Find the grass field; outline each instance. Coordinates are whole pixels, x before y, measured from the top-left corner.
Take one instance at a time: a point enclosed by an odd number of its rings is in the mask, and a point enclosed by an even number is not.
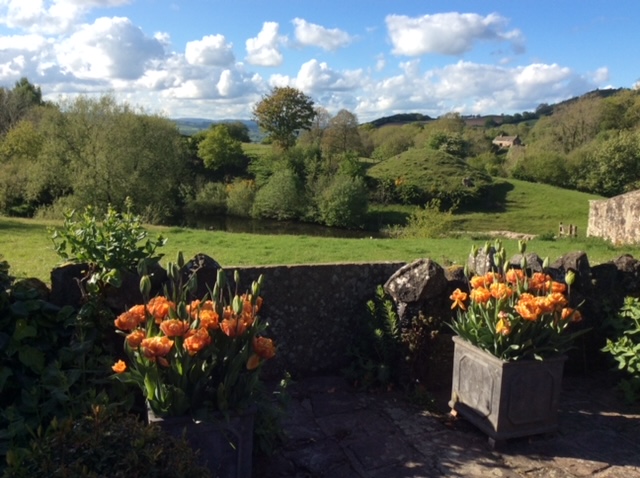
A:
[[[533,234],[556,232],[559,222],[578,225],[579,236],[573,239],[563,238],[555,240],[532,240],[527,249],[553,261],[567,252],[579,250],[587,253],[591,264],[606,262],[626,253],[640,257],[640,246],[615,247],[603,241],[585,237],[588,214],[588,199],[598,197],[552,187],[510,180],[505,192],[503,211],[469,212],[455,216],[461,232],[455,238],[437,239],[346,239],[285,235],[261,235],[151,226],[146,227],[152,237],[160,233],[168,239],[167,245],[160,250],[165,256],[162,262],[173,260],[180,250],[188,258],[198,253],[204,253],[214,258],[226,268],[245,265],[306,264],[321,263],[389,261],[409,261],[426,256],[442,265],[463,264],[472,245],[483,245],[490,237],[487,231],[508,231]],[[51,269],[61,262],[53,249],[49,229],[61,226],[61,222],[0,217],[0,256],[10,264],[11,274],[17,277],[36,277],[48,283]],[[503,240],[509,254],[517,251],[516,240]]]

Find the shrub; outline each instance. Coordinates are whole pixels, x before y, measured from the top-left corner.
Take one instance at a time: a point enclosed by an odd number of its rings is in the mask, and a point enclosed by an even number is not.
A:
[[[207,182],[196,194],[195,197],[188,201],[186,207],[186,212],[193,217],[202,216],[209,216],[224,215],[227,211],[227,195],[226,186],[222,183]]]
[[[329,186],[328,188],[321,192],[318,205],[322,222],[329,226],[349,228],[352,227],[362,227],[367,212],[368,204],[367,196],[368,194],[364,181],[360,177],[355,178],[345,175],[338,175]]]
[[[198,463],[197,456],[184,439],[180,440],[167,435],[156,426],[147,426],[134,416],[109,412],[103,407],[94,407],[93,413],[74,420],[55,421],[46,432],[33,441],[28,455],[23,459],[13,460],[5,474],[5,478],[70,477],[136,477],[141,476],[163,478],[183,477],[194,478],[210,476],[208,470]]]
[[[640,299],[632,297],[627,297],[617,316],[610,321],[615,330],[615,337],[607,339],[606,345],[602,350],[610,355],[617,363],[618,370],[622,371],[624,376],[620,382],[619,387],[627,401],[631,403],[640,400]]]
[[[71,416],[85,411],[84,405],[97,394],[97,382],[107,378],[108,365],[101,368],[101,359],[111,360],[99,353],[96,329],[88,324],[69,307],[59,308],[45,301],[38,290],[26,281],[15,283],[9,275],[9,266],[4,260],[0,265],[0,455],[6,455],[10,449],[15,456],[19,456],[26,446],[31,433],[42,426],[46,427],[52,419]],[[0,458],[0,468],[4,461]]]
[[[364,389],[377,388],[387,388],[398,383],[401,374],[400,369],[402,362],[402,341],[398,318],[393,301],[384,291],[382,286],[378,286],[373,299],[367,302],[367,314],[359,321],[357,333],[352,334],[355,339],[349,351],[353,359],[349,367],[343,371],[348,379],[357,386]]]
[[[99,293],[107,284],[117,287],[121,286],[121,271],[135,271],[142,260],[149,263],[158,261],[163,255],[156,255],[156,250],[165,244],[166,240],[160,235],[154,240],[148,238],[148,232],[142,228],[140,217],[131,213],[131,203],[128,201],[127,210],[122,213],[110,206],[103,219],[99,222],[92,207],[87,207],[82,215],[73,211],[65,213],[63,228],[50,231],[56,253],[62,258],[71,262],[88,264],[87,286],[89,293]]]
[[[257,191],[253,206],[252,215],[256,217],[282,220],[295,219],[299,217],[304,209],[305,197],[301,186],[298,181],[297,177],[291,169],[283,169],[274,173],[265,185]]]
[[[437,200],[433,200],[424,207],[416,211],[411,215],[406,226],[398,229],[394,232],[395,236],[403,238],[436,238],[441,237],[450,232],[454,224],[454,218],[451,210],[444,212],[440,210],[440,202]]]
[[[251,180],[242,180],[238,179],[227,186],[227,192],[228,196],[227,201],[227,212],[229,215],[243,217],[250,217],[256,192],[255,189],[255,182]]]

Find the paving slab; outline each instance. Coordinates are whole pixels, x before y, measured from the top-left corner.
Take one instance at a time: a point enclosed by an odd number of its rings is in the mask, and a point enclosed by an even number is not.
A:
[[[254,478],[412,478],[451,477],[480,478],[491,477],[514,478],[640,478],[640,406],[630,406],[623,403],[606,377],[591,374],[569,378],[563,383],[558,432],[554,433],[510,440],[493,449],[484,434],[462,418],[456,418],[447,413],[447,393],[439,393],[435,409],[420,407],[398,392],[369,393],[355,390],[340,376],[316,377],[298,381],[290,389],[290,404],[283,426],[286,439],[271,457],[261,457],[254,469]]]

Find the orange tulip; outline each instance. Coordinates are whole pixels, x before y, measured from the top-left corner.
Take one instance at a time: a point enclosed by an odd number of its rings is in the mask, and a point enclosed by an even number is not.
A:
[[[142,341],[146,336],[145,331],[140,329],[136,329],[126,336],[126,340],[129,346],[133,349],[135,349],[139,347]]]
[[[264,337],[255,337],[253,340],[253,350],[260,358],[265,359],[270,359],[275,356],[276,350],[272,339]]]
[[[137,328],[140,323],[139,317],[137,314],[130,311],[126,311],[117,317],[114,322],[115,327],[121,330],[126,331],[131,331]]]
[[[501,282],[497,282],[499,283],[494,283],[490,285],[489,289],[491,296],[499,300],[505,299],[509,297],[513,294],[513,290],[506,284]]]
[[[159,324],[169,315],[169,310],[171,309],[175,310],[175,304],[162,296],[152,298],[147,305],[147,309],[154,318],[156,323]]]
[[[507,282],[511,284],[518,284],[523,282],[525,278],[525,275],[522,269],[509,269],[506,273],[505,277]]]
[[[165,320],[160,323],[160,330],[168,337],[176,337],[183,336],[189,330],[190,326],[188,322],[175,319],[168,319],[170,320]]]
[[[183,346],[190,356],[193,356],[211,344],[212,341],[211,336],[206,328],[200,328],[195,330],[191,329],[188,332],[184,341]]]
[[[480,287],[475,289],[471,290],[470,297],[472,301],[478,304],[486,304],[489,300],[491,298],[491,294],[488,289],[484,287]]]
[[[168,354],[174,343],[175,342],[164,336],[157,336],[143,339],[140,345],[144,356],[150,359],[154,360],[158,357],[163,357]]]
[[[505,336],[509,335],[511,332],[511,324],[508,318],[504,317],[499,319],[496,325],[496,333]]]
[[[469,295],[458,288],[451,294],[450,298],[453,302],[451,309],[458,307],[463,310],[466,310],[465,302]]]
[[[125,362],[121,360],[119,360],[112,366],[112,370],[117,374],[120,374],[126,371],[127,367]]]

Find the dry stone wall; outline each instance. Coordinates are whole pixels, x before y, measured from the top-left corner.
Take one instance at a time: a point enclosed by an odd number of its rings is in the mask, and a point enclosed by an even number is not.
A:
[[[640,191],[634,191],[629,193],[621,195],[605,200],[593,200],[589,201],[589,218],[587,232],[587,236],[598,237],[608,240],[617,245],[624,244],[634,244],[640,242]]]

